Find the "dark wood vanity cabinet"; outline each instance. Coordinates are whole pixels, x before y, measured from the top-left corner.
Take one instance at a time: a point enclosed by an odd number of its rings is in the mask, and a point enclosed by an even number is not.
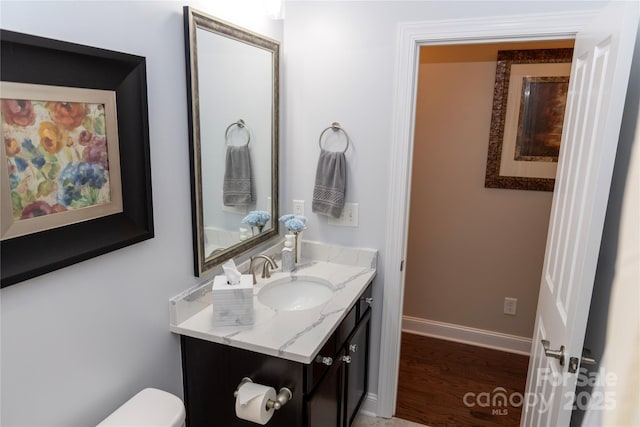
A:
[[[367,316],[359,325],[345,346],[346,355],[351,358],[346,366],[344,391],[345,415],[343,427],[350,426],[353,422],[363,401],[366,397],[368,388],[369,356],[369,342],[371,322],[370,319],[371,311],[370,308],[366,315]]]
[[[326,375],[316,388],[312,394],[306,398],[306,410],[307,426],[311,427],[342,426],[342,409],[345,406],[341,397],[343,387],[345,367],[344,362],[339,361],[344,355],[344,350],[341,350],[336,357],[338,360],[331,366]]]
[[[351,425],[356,416],[361,404],[366,396],[368,385],[368,361],[370,326],[370,309],[368,309],[349,337],[336,355],[332,365],[326,374],[312,393],[306,398],[307,422],[307,427],[326,427],[335,425],[337,427],[347,427]]]
[[[293,393],[293,399],[275,413],[267,425],[275,427],[347,427],[351,425],[366,395],[368,386],[369,348],[371,309],[366,299],[371,297],[371,284],[365,291],[327,341],[311,364],[305,364],[186,336],[181,336],[184,392],[188,427],[201,427],[218,426],[229,427],[258,425],[236,417],[234,392],[243,377],[249,377],[255,382],[271,386],[277,390],[281,387],[289,387]]]

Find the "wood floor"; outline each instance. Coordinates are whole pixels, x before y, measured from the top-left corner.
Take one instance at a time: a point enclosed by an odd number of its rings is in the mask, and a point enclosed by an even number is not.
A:
[[[500,395],[506,394],[507,398],[516,392],[524,394],[529,357],[520,355],[442,340],[403,332],[402,337],[397,408],[396,417],[435,427],[470,427],[519,426],[521,410],[518,404],[517,394],[512,400],[516,407],[509,404],[501,405]]]

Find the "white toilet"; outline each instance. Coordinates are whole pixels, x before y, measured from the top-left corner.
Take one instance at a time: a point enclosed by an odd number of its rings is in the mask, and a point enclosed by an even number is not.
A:
[[[107,417],[96,427],[180,427],[184,426],[186,414],[183,402],[173,394],[153,388],[146,388],[135,395]]]

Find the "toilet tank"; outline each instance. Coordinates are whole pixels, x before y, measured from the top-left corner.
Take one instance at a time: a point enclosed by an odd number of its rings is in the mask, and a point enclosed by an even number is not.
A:
[[[184,425],[186,414],[183,402],[173,394],[153,388],[146,388],[135,395],[116,410],[100,423],[96,427],[140,427],[145,426],[152,427],[180,427]]]

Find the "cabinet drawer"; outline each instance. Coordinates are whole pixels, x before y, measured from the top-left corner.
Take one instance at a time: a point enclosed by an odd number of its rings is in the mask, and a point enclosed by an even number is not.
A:
[[[357,304],[355,304],[349,312],[336,331],[336,342],[337,346],[336,351],[338,351],[343,345],[355,327],[357,323]]]
[[[372,301],[372,285],[370,284],[359,298],[357,305],[359,308],[358,319],[362,318],[366,312],[366,310],[372,305],[368,301]]]
[[[307,396],[306,404],[307,422],[306,427],[341,427],[343,418],[343,404],[342,391],[344,380],[345,365],[342,361],[342,357],[345,355],[344,350],[335,355],[338,360],[329,369],[310,396]]]
[[[306,366],[307,372],[306,393],[310,393],[315,387],[318,382],[335,361],[336,345],[335,334],[331,334],[331,335],[314,360],[311,364]]]

